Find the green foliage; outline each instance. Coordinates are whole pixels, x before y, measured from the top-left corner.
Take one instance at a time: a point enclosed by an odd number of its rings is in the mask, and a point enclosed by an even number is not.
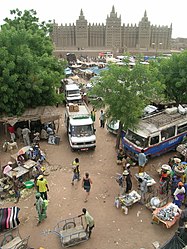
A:
[[[161,80],[165,85],[166,86],[165,93],[167,97],[168,97],[170,101],[176,101],[177,104],[181,103],[187,103],[187,51],[185,51],[179,54],[174,54],[169,58],[161,61],[159,71],[160,69],[160,75]]]
[[[106,107],[106,113],[107,117],[113,120],[120,120],[123,125],[124,125],[124,129],[130,128],[134,128],[137,123],[138,122],[144,108],[153,98],[161,94],[163,90],[163,86],[158,82],[157,77],[158,71],[156,67],[141,65],[143,64],[137,64],[132,70],[125,66],[123,67],[111,64],[109,67],[109,70],[102,73],[100,78],[94,87],[91,94],[94,94],[101,97],[103,101],[92,103],[97,107],[101,107],[101,104]]]
[[[5,18],[5,24],[1,26],[0,39],[0,93],[1,97],[0,102],[0,115],[19,115],[28,107],[35,107],[41,105],[51,105],[56,104],[56,92],[55,90],[64,74],[65,63],[58,60],[53,56],[53,45],[49,34],[51,29],[51,25],[44,22],[40,23],[34,10],[26,11],[22,12],[17,9],[10,12],[14,15],[14,19]]]

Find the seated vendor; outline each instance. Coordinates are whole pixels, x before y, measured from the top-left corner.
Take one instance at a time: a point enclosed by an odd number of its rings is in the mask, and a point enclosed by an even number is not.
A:
[[[38,161],[41,157],[41,153],[40,149],[38,145],[35,145],[33,149],[33,160]]]
[[[17,158],[17,162],[18,166],[22,166],[24,164],[25,160],[24,156],[22,155],[18,155]]]
[[[29,159],[33,160],[34,158],[33,148],[30,148],[25,154],[28,161]]]
[[[42,129],[41,132],[41,139],[48,139],[48,134],[46,130],[44,129]]]
[[[117,164],[121,164],[123,159],[125,158],[125,154],[123,148],[119,148],[117,156]]]
[[[47,126],[47,133],[50,135],[54,135],[55,132],[54,131],[50,126]]]

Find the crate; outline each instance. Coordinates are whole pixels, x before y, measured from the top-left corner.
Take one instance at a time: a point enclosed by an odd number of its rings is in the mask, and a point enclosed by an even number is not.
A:
[[[74,112],[79,112],[79,108],[78,104],[75,104],[73,108],[74,110]]]

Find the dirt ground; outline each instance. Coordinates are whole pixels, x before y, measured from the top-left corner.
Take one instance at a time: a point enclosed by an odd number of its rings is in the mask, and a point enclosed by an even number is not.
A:
[[[34,189],[30,196],[24,199],[22,198],[17,205],[21,208],[19,217],[21,222],[19,229],[22,237],[30,236],[29,245],[36,249],[40,247],[47,249],[55,249],[62,248],[59,238],[55,234],[43,235],[42,232],[53,228],[60,220],[80,214],[83,207],[87,208],[90,213],[95,219],[95,226],[91,239],[85,243],[79,244],[76,248],[83,249],[112,249],[116,248],[123,249],[141,249],[139,248],[149,249],[154,248],[152,243],[157,240],[161,245],[172,236],[177,228],[177,224],[169,229],[165,228],[162,224],[151,224],[152,218],[151,211],[139,204],[134,204],[129,211],[128,215],[124,215],[121,210],[114,207],[114,200],[119,192],[119,188],[115,178],[117,172],[121,174],[122,168],[116,164],[115,141],[116,137],[108,132],[107,130],[99,127],[99,110],[96,114],[96,121],[95,125],[96,129],[97,146],[95,151],[81,152],[71,152],[68,142],[64,124],[64,107],[59,107],[62,112],[62,118],[59,133],[61,140],[60,145],[50,145],[45,142],[41,142],[41,147],[47,154],[47,159],[50,163],[50,175],[46,177],[50,190],[48,194],[49,198],[49,204],[47,212],[47,219],[37,227],[36,211],[34,205],[35,200]],[[71,163],[75,157],[79,157],[80,161],[80,168],[82,177],[85,172],[89,172],[93,183],[88,203],[84,203],[84,198],[85,194],[81,186],[81,181],[74,186],[71,185],[72,174]],[[153,159],[148,163],[146,171],[158,181],[158,175],[155,169],[160,165],[167,162],[172,152],[161,157]],[[5,165],[10,159],[10,154],[0,151],[1,165]],[[13,202],[1,202],[0,207],[10,207],[16,204]],[[137,190],[137,183],[133,176],[133,189]],[[133,167],[132,170],[133,175],[138,171],[138,167]],[[19,144],[19,149],[24,145]]]

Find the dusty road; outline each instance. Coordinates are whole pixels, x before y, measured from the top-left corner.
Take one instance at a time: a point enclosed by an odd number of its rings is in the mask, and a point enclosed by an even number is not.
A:
[[[41,147],[47,154],[47,158],[50,163],[54,167],[47,178],[50,190],[48,194],[49,198],[49,204],[47,213],[48,217],[41,225],[37,226],[36,211],[33,205],[35,200],[34,193],[25,199],[21,199],[18,205],[21,209],[19,217],[21,222],[19,229],[23,237],[30,235],[29,245],[36,249],[40,247],[47,249],[61,249],[60,239],[52,234],[45,236],[41,233],[47,229],[52,229],[60,220],[80,214],[83,207],[86,207],[94,218],[96,223],[92,238],[85,243],[80,244],[77,248],[82,249],[112,249],[116,248],[123,249],[138,249],[142,248],[149,249],[153,249],[153,241],[158,241],[162,244],[172,236],[177,226],[167,229],[162,225],[151,224],[151,212],[143,206],[139,204],[135,204],[129,211],[129,215],[124,215],[121,210],[114,207],[114,199],[118,194],[119,190],[118,185],[114,178],[117,172],[122,173],[121,166],[116,166],[115,136],[108,133],[106,129],[100,128],[98,118],[100,112],[96,112],[96,127],[97,145],[96,150],[82,153],[71,152],[67,139],[63,120],[64,116],[63,114],[59,134],[61,138],[60,145],[50,145],[45,142],[41,142]],[[71,163],[75,157],[79,157],[80,161],[81,176],[85,172],[89,172],[93,182],[90,197],[88,202],[84,204],[84,198],[85,194],[81,186],[81,182],[74,186],[71,185],[72,174]],[[153,166],[157,166],[161,163],[166,163],[171,154],[151,160],[147,166],[147,170],[158,182],[158,176]],[[10,154],[1,152],[1,164],[5,165],[10,158]],[[9,207],[15,205],[14,203],[2,203],[0,207]],[[133,189],[137,190],[137,183],[133,178]],[[138,169],[134,167],[132,173],[136,173]],[[64,107],[60,107],[64,111]],[[136,214],[140,211],[138,216]]]

